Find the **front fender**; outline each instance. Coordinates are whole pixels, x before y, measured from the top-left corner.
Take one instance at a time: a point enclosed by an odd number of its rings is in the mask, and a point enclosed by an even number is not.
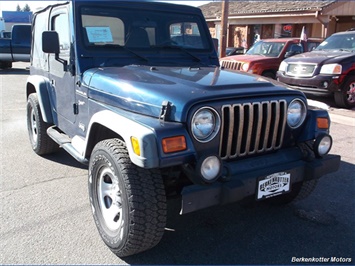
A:
[[[51,105],[49,94],[50,86],[49,80],[44,78],[44,77],[37,75],[32,75],[27,78],[26,88],[27,92],[27,96],[28,98],[29,94],[33,92],[34,89],[37,94],[43,120],[48,123],[53,124],[54,124],[54,117],[51,110],[52,110]]]
[[[92,132],[92,129],[96,123],[109,129],[118,134],[122,137],[126,144],[129,155],[132,162],[138,166],[144,168],[155,168],[159,166],[159,156],[157,146],[157,142],[155,134],[153,130],[145,126],[127,118],[109,110],[104,110],[94,114],[91,119],[88,129],[88,134],[87,141],[90,141],[90,136]],[[141,152],[140,156],[134,153],[131,143],[131,137],[133,136],[138,139],[141,148]],[[89,145],[85,145],[87,150]],[[83,153],[86,154],[86,149]]]
[[[329,134],[329,128],[327,129],[322,129],[318,128],[317,118],[324,118],[328,119],[328,123],[330,127],[330,118],[328,112],[325,110],[308,110],[307,120],[305,125],[304,126],[302,135],[297,139],[301,142],[315,139],[319,134],[325,133]]]

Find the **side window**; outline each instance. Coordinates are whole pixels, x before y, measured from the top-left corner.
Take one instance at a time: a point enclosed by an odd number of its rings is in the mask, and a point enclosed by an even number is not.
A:
[[[47,62],[48,54],[42,52],[42,42],[37,40],[42,40],[42,32],[47,30],[47,28],[48,14],[44,12],[43,13],[39,13],[35,16],[35,20],[33,32],[32,47],[31,46],[32,52],[31,58],[33,67],[41,69],[48,71],[48,66]]]
[[[309,52],[314,50],[319,44],[320,43],[313,42],[309,42],[308,40],[307,45],[307,51]]]
[[[287,50],[287,52],[291,52],[295,54],[303,53],[304,51],[302,45],[297,44],[293,44],[289,46]]]
[[[52,21],[53,22],[52,27],[52,29],[58,32],[60,45],[60,51],[61,57],[69,57],[70,45],[70,34],[68,30],[70,28],[69,26],[68,15],[66,14],[62,14],[55,16]]]

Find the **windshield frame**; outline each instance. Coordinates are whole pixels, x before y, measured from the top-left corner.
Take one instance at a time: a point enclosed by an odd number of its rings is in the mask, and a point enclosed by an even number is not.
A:
[[[193,16],[176,12],[161,13],[160,11],[148,10],[140,10],[134,9],[136,15],[132,16],[133,9],[128,8],[117,8],[109,6],[100,6],[100,8],[93,6],[87,5],[80,8],[79,17],[79,25],[78,29],[81,29],[78,34],[82,44],[83,50],[87,53],[91,53],[104,54],[108,52],[113,56],[119,56],[124,55],[126,48],[130,50],[143,52],[143,54],[152,56],[152,51],[159,52],[156,50],[168,48],[165,46],[175,46],[180,47],[191,52],[211,52],[211,45],[205,32],[203,27],[203,23],[198,16]],[[129,35],[129,30],[136,27],[145,30],[149,40],[149,45],[145,47],[143,45],[131,46],[128,45]],[[191,29],[191,34],[183,33],[179,35],[177,33],[176,25],[184,23],[185,28],[188,22],[195,29]],[[194,45],[188,45],[187,41],[181,42],[176,41],[177,36],[185,39],[189,38],[190,41],[194,39],[197,40]],[[85,16],[90,16],[89,22],[97,25],[90,25],[81,19]],[[170,31],[169,26],[174,26],[174,36],[168,35]],[[108,17],[121,24],[104,25],[111,23]],[[175,52],[181,53],[179,49],[175,49]],[[109,34],[104,35],[103,32],[109,32]],[[106,19],[106,22],[98,21]],[[94,17],[96,21],[92,22]],[[113,30],[112,27],[118,27]],[[199,45],[195,44],[199,41]]]

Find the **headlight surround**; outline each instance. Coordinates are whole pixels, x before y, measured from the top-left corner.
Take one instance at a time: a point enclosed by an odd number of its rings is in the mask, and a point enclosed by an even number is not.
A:
[[[212,108],[208,107],[203,107],[198,110],[197,110],[193,116],[191,123],[191,130],[194,138],[198,141],[203,143],[207,142],[211,140],[216,136],[219,131],[221,122],[220,121],[220,117],[216,110]]]
[[[282,72],[286,72],[288,64],[284,61],[283,60],[279,66],[279,69],[278,70]]]
[[[304,122],[306,115],[307,112],[305,103],[302,100],[298,99],[294,99],[289,105],[287,111],[287,122],[290,127],[294,129],[294,128],[298,128]]]
[[[320,74],[341,74],[342,72],[342,66],[339,64],[326,64],[321,67]]]

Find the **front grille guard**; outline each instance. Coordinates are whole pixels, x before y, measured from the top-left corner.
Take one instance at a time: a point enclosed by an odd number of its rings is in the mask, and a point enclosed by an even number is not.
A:
[[[273,101],[268,101],[228,105],[222,105],[222,120],[220,144],[220,155],[222,159],[231,159],[265,152],[280,149],[282,145],[286,123],[287,103],[285,100]]]

